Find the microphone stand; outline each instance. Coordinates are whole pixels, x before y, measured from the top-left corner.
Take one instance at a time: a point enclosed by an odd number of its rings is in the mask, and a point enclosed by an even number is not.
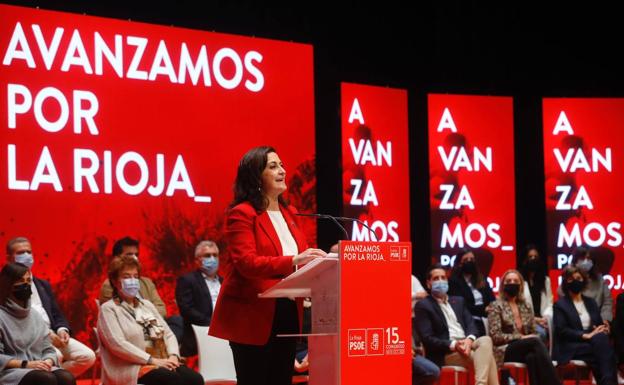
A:
[[[358,223],[369,230],[374,236],[376,242],[378,239],[376,234],[369,225],[360,220],[355,218],[345,217],[336,217],[331,215],[325,214],[309,213],[311,214],[303,213],[297,213],[296,216],[313,217],[325,219],[329,219],[332,221],[341,229],[345,236],[345,239],[349,240],[349,236],[347,231],[345,228],[339,221],[349,221]]]

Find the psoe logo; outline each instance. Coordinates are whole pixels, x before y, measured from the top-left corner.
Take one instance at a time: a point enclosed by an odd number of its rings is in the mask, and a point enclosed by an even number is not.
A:
[[[409,259],[409,248],[406,246],[391,246],[390,249],[390,260],[393,261],[408,261]]]
[[[366,356],[366,329],[348,329],[348,357],[357,356]]]
[[[367,355],[371,356],[372,355],[384,355],[384,330],[381,328],[368,328],[367,331]]]
[[[400,261],[401,259],[401,247],[397,246],[391,246],[390,249],[390,260],[393,261]]]

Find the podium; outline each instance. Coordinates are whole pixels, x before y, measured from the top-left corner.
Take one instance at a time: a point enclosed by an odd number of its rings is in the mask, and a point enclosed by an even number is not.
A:
[[[284,338],[303,336],[308,337],[309,370],[310,385],[355,385],[378,384],[409,385],[411,380],[411,244],[407,242],[396,243],[340,241],[340,252],[337,256],[313,260],[260,295],[261,298],[300,297],[310,297],[312,301],[311,312],[312,316],[311,333],[303,335],[279,335]]]

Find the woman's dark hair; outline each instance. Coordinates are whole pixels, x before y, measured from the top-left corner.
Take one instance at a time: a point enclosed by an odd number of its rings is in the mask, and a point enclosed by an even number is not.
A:
[[[131,268],[136,267],[139,274],[141,270],[140,265],[137,259],[133,256],[124,255],[126,256],[115,256],[109,264],[108,271],[108,278],[112,288],[113,292],[113,298],[118,297],[118,293],[115,284],[118,281],[120,273],[126,268]]]
[[[7,263],[0,272],[0,305],[5,305],[7,301],[12,292],[14,283],[20,280],[30,269],[24,265],[20,263]]]
[[[592,256],[590,248],[586,246],[580,246],[575,248],[572,254],[572,259],[571,264],[575,266],[579,260],[584,258],[588,254],[591,259],[593,263],[592,268],[588,271],[586,275],[590,278],[594,280],[598,278],[598,272],[596,262]]]
[[[538,292],[542,292],[545,287],[545,280],[547,275],[545,262],[542,257],[538,247],[534,244],[528,244],[524,249],[519,270],[527,283],[535,288]],[[527,265],[528,259],[529,261],[528,255],[531,250],[535,250],[538,252],[538,256],[539,268],[532,273],[534,273],[532,283],[529,276],[530,272]]]
[[[483,288],[487,284],[479,268],[479,266],[476,260],[476,253],[472,249],[468,248],[462,248],[459,253],[457,253],[456,259],[453,268],[451,272],[451,277],[455,279],[459,279],[464,280],[463,276],[461,260],[463,256],[469,253],[473,253],[475,257],[475,273],[471,275],[470,280],[471,284],[475,289],[479,289]]]
[[[249,202],[259,212],[264,211],[268,205],[268,201],[262,192],[262,185],[261,176],[267,164],[268,154],[277,152],[273,147],[267,146],[261,146],[250,149],[242,158],[239,163],[237,174],[234,186],[234,199],[230,205],[232,207],[244,202]],[[280,194],[279,199],[280,204],[286,206],[286,202]]]
[[[562,274],[562,279],[561,284],[563,292],[567,295],[569,294],[569,286],[567,280],[573,276],[574,274],[579,273],[583,278],[584,285],[582,291],[586,288],[588,283],[587,278],[587,274],[577,267],[572,265],[568,265],[563,269]]]

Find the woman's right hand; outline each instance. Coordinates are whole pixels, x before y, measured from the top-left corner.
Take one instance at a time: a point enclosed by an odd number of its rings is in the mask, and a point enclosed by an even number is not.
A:
[[[583,334],[582,337],[584,339],[588,340],[592,338],[595,335],[599,333],[603,333],[608,334],[608,327],[604,325],[600,325],[600,326],[594,328],[592,332]]]
[[[41,361],[37,360],[39,361],[29,361],[26,366],[26,368],[31,369],[47,371],[50,371],[52,367],[48,361]]]
[[[170,359],[166,359],[154,358],[152,356],[151,363],[151,364],[156,365],[155,366],[164,368],[170,370],[175,370],[179,365],[179,364]]]
[[[293,266],[300,265],[304,264],[316,258],[323,258],[327,256],[327,255],[323,250],[314,248],[309,248],[293,258]]]

